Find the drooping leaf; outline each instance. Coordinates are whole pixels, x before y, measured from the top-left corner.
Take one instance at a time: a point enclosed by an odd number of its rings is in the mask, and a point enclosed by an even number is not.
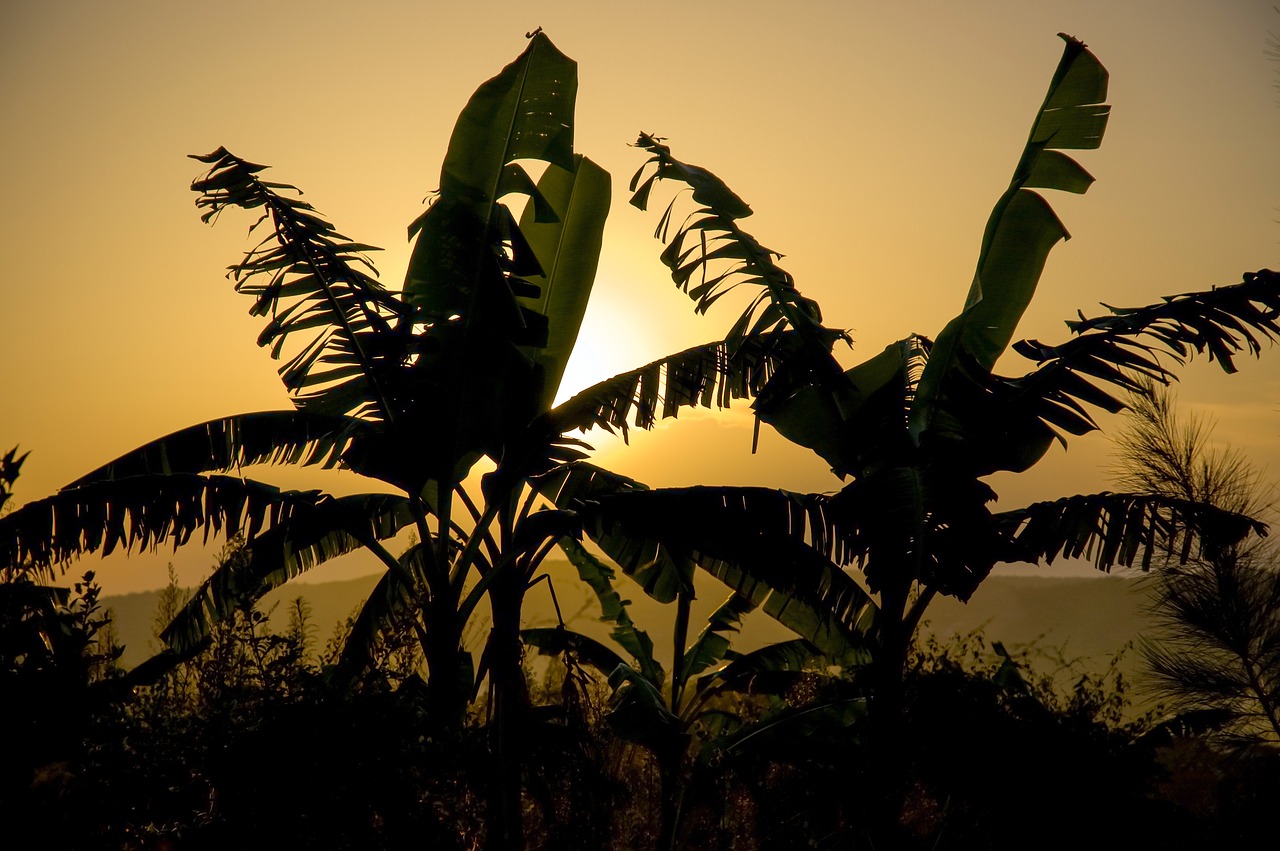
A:
[[[1280,339],[1280,274],[1262,270],[1246,274],[1242,283],[1163,298],[1160,303],[1140,308],[1112,308],[1110,314],[1066,323],[1077,336],[1058,346],[1023,340],[1013,344],[1016,352],[1039,363],[1036,369],[1018,378],[1008,378],[962,367],[948,389],[954,404],[968,401],[966,421],[978,424],[968,436],[976,469],[983,473],[999,469],[1022,470],[1039,459],[1058,431],[1079,436],[1098,428],[1086,405],[1114,414],[1126,406],[1114,390],[1141,392],[1143,380],[1166,384],[1178,378],[1167,364],[1184,364],[1195,354],[1206,354],[1227,372],[1235,371],[1234,357],[1240,354],[1260,355],[1263,341]],[[975,437],[990,436],[989,447],[978,446]],[[1026,447],[1021,457],[1013,454],[1015,447]]]
[[[307,331],[307,339],[280,369],[281,378],[301,409],[326,415],[351,415],[385,422],[395,417],[394,375],[408,354],[403,321],[410,313],[406,306],[360,266],[375,270],[363,255],[373,247],[350,241],[317,215],[310,204],[276,191],[295,187],[264,182],[256,175],[265,168],[241,159],[220,148],[208,155],[193,157],[212,166],[191,188],[198,193],[197,206],[208,210],[202,218],[209,222],[229,206],[265,211],[251,231],[269,222],[272,231],[229,272],[237,291],[255,298],[249,313],[270,318],[257,342],[272,348],[272,357],[279,358],[290,334]]]
[[[51,574],[53,566],[78,556],[100,551],[107,556],[118,548],[128,551],[152,549],[164,542],[172,542],[175,549],[187,543],[198,529],[202,531],[204,542],[221,533],[230,538],[240,534],[250,541],[262,531],[286,523],[295,511],[307,511],[326,498],[317,491],[286,491],[255,481],[219,475],[172,474],[135,476],[119,480],[92,483],[28,503],[0,519],[0,563],[29,562],[44,575]]]
[[[75,480],[65,487],[74,488],[96,481],[120,479],[135,475],[185,473],[225,472],[256,464],[318,465],[325,469],[343,466],[342,454],[354,438],[374,432],[371,425],[353,418],[328,416],[300,411],[266,411],[216,419],[182,429],[148,443]]]
[[[406,623],[421,628],[417,620],[423,609],[422,605],[426,592],[427,583],[422,555],[423,549],[421,543],[405,551],[398,559],[399,570],[386,569],[362,606],[343,645],[336,667],[335,676],[340,682],[353,683],[360,681],[373,667],[380,648],[391,634]]]
[[[646,586],[647,593],[662,601],[673,600],[684,583],[678,572],[695,563],[788,627],[838,656],[860,645],[874,621],[875,606],[868,595],[837,564],[855,557],[844,534],[832,524],[822,495],[803,495],[758,488],[696,488],[598,491],[579,503],[586,533],[626,570],[631,556],[641,568],[669,577],[664,583],[652,583],[671,595],[664,600]]]
[[[618,666],[626,663],[619,655],[605,644],[580,633],[560,627],[549,628],[528,628],[521,631],[521,639],[525,645],[544,655],[559,656],[570,653],[579,661],[592,667],[607,678]]]
[[[230,617],[237,609],[256,601],[283,584],[325,562],[360,548],[366,540],[383,540],[393,537],[414,520],[404,497],[380,494],[324,498],[313,505],[296,509],[284,522],[248,541],[244,546],[242,558],[231,560],[219,568],[198,588],[161,636],[171,650],[184,654],[199,647],[208,638],[214,625]]]
[[[716,342],[694,347],[618,375],[585,389],[549,412],[549,426],[557,432],[598,427],[611,432],[618,428],[626,438],[630,426],[646,429],[652,428],[660,418],[676,417],[684,407],[729,408],[733,400],[755,398],[802,344],[792,331],[776,334],[764,334],[743,342],[733,357],[724,342]]]
[[[1245,274],[1241,283],[1162,298],[1161,303],[1137,308],[1109,308],[1110,315],[1066,322],[1075,338],[1060,346],[1045,347],[1034,341],[1020,345],[1019,352],[1038,361],[1063,360],[1063,366],[1092,375],[1102,370],[1088,368],[1097,362],[1127,369],[1136,369],[1157,380],[1168,374],[1150,354],[1155,350],[1181,364],[1189,360],[1193,352],[1217,361],[1226,373],[1236,372],[1234,357],[1241,353],[1257,357],[1262,351],[1262,338],[1273,343],[1280,335],[1280,273],[1265,269]],[[1128,345],[1123,356],[1110,347]],[[1152,346],[1137,345],[1135,337]]]
[[[797,638],[767,645],[747,653],[732,656],[726,665],[699,680],[698,687],[699,692],[711,687],[733,689],[748,688],[754,678],[780,671],[801,672],[819,660],[825,658],[821,650],[807,639]]]
[[[624,664],[619,666],[609,675],[609,684],[614,689],[606,719],[609,724],[622,738],[656,749],[662,749],[670,743],[671,738],[679,734],[681,727],[680,719],[667,708],[659,688],[641,673]]]
[[[668,603],[674,601],[681,589],[692,592],[694,564],[687,556],[675,553],[653,540],[631,534],[630,530],[603,519],[596,519],[592,528],[583,530],[624,572],[638,583],[647,594],[660,602]],[[536,485],[538,491],[559,507],[582,512],[608,494],[648,490],[643,484],[584,462],[577,462],[558,467],[540,478]]]
[[[1249,517],[1195,502],[1158,495],[1104,492],[1095,494],[1077,495],[996,514],[996,522],[1007,543],[1001,560],[1051,564],[1057,557],[1090,559],[1099,570],[1132,566],[1137,562],[1145,571],[1157,557],[1166,557],[1182,561],[1234,543],[1249,534],[1267,535],[1267,525]]]
[[[672,156],[669,147],[652,135],[641,133],[636,145],[651,155],[632,178],[633,205],[645,210],[654,182],[672,179],[691,187],[694,202],[701,205],[684,219],[662,254],[663,263],[671,269],[673,281],[695,301],[698,313],[705,312],[715,301],[739,284],[761,288],[760,294],[752,300],[724,339],[732,355],[743,340],[760,333],[794,329],[815,353],[828,351],[818,304],[800,294],[791,276],[774,262],[782,256],[760,244],[754,237],[741,230],[736,220],[750,215],[750,208],[717,177],[705,169],[683,163]],[[674,199],[661,219],[655,234],[666,242],[674,211]]]

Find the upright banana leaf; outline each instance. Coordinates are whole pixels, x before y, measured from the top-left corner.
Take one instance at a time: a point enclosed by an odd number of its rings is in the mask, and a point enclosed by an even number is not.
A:
[[[521,56],[480,87],[465,106],[456,123],[441,172],[439,197],[409,231],[419,236],[410,259],[404,290],[405,296],[422,311],[429,323],[475,322],[477,309],[505,310],[506,321],[523,322],[505,277],[497,272],[502,239],[498,201],[511,192],[529,191],[530,179],[515,160],[538,159],[576,174],[573,152],[573,117],[577,86],[577,63],[558,51],[544,33],[536,33]]]
[[[592,162],[573,154],[573,125],[578,67],[540,32],[534,34],[522,55],[477,90],[457,120],[441,174],[439,195],[409,231],[416,239],[404,285],[404,297],[417,309],[422,339],[414,362],[415,392],[431,409],[420,421],[420,441],[431,448],[430,477],[457,482],[481,454],[502,458],[506,444],[551,403],[577,332],[598,262],[602,229],[610,195],[608,175]],[[515,193],[529,196],[523,220],[518,224],[502,199]],[[522,161],[540,160],[546,169],[535,185]]]
[[[756,601],[734,592],[708,618],[707,625],[684,653],[682,669],[684,679],[689,682],[724,663],[729,657],[731,635],[740,632],[744,617],[756,608]]]
[[[1092,182],[1092,177],[1060,150],[1098,148],[1111,110],[1105,102],[1109,73],[1080,41],[1062,34],[1067,44],[1008,188],[995,205],[985,230],[975,275],[962,311],[939,335],[923,373],[910,416],[911,433],[918,442],[929,429],[941,428],[946,436],[958,436],[967,426],[962,422],[945,422],[939,415],[949,376],[965,358],[981,370],[989,372],[1011,341],[1017,323],[1033,295],[1051,247],[1070,235],[1042,196],[1031,190],[1038,188],[1084,193]],[[1051,438],[1040,431],[1030,437],[1041,456]]]
[[[575,154],[573,171],[567,171],[553,164],[548,165],[536,188],[537,199],[526,207],[519,229],[538,260],[542,271],[526,280],[538,289],[537,295],[522,296],[519,300],[523,306],[546,319],[547,337],[545,345],[524,347],[525,352],[541,370],[542,393],[539,402],[539,409],[549,409],[557,392],[584,315],[597,269],[603,238],[603,230],[611,200],[611,183],[608,173],[587,158]],[[554,214],[554,221],[538,219],[539,198]]]

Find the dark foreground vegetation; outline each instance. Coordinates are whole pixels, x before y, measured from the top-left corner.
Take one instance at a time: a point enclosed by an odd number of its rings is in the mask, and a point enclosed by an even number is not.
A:
[[[129,688],[112,662],[109,624],[96,608],[91,577],[43,628],[65,642],[57,651],[12,653],[37,627],[5,617],[3,729],[8,730],[1,813],[10,836],[39,836],[42,848],[473,848],[485,845],[488,754],[483,705],[477,704],[460,736],[434,739],[414,654],[389,648],[367,686],[357,693],[333,685],[334,643],[318,648],[302,609],[282,634],[270,633],[260,613],[248,607],[220,626],[210,647],[145,688]],[[1127,717],[1128,685],[1121,678],[1078,675],[1072,688],[972,636],[913,648],[907,668],[903,748],[899,756],[907,786],[894,847],[972,849],[1042,847],[1241,847],[1274,837],[1274,802],[1280,794],[1280,763],[1274,750],[1232,748],[1188,725]],[[865,709],[850,672],[814,666],[728,695],[714,707],[750,721],[750,736],[718,735],[711,715],[689,729],[679,766],[677,847],[707,849],[863,848],[881,787],[863,730]],[[611,698],[607,681],[582,667],[557,663],[529,672],[532,712],[522,731],[521,799],[525,848],[646,849],[658,847],[662,789],[656,752],[632,737],[624,704]],[[181,601],[171,586],[168,605]]]
[[[460,736],[434,739],[413,654],[389,649],[367,686],[356,694],[333,685],[334,644],[318,648],[301,609],[283,633],[268,632],[260,612],[248,607],[220,626],[209,648],[144,688],[130,688],[112,662],[109,624],[95,607],[92,579],[78,588],[45,631],[66,641],[58,652],[4,653],[4,729],[9,732],[3,781],[3,819],[10,836],[39,836],[42,848],[476,848],[486,844],[488,757],[483,704],[476,705]],[[1071,689],[975,636],[913,648],[905,677],[904,747],[898,755],[907,786],[894,847],[972,849],[1042,847],[1238,847],[1274,836],[1273,806],[1280,789],[1280,763],[1274,751],[1230,748],[1192,728],[1127,717],[1128,685],[1118,677],[1079,676]],[[851,673],[816,665],[727,695],[714,706],[750,722],[750,736],[718,735],[711,715],[688,730],[679,765],[677,847],[707,849],[864,848],[882,788],[863,730],[865,710]],[[608,682],[582,667],[558,663],[529,670],[532,711],[522,730],[521,801],[525,848],[648,849],[658,847],[662,808],[659,754],[634,740],[624,703],[610,697]],[[5,620],[6,649],[36,627]]]
[[[1073,336],[1059,345],[1012,338],[1051,249],[1068,235],[1042,191],[1086,192],[1093,178],[1064,151],[1099,147],[1108,121],[1107,70],[1070,36],[1013,173],[990,216],[963,309],[934,338],[913,334],[847,370],[834,354],[848,341],[741,222],[752,210],[711,171],[679,161],[661,138],[641,133],[645,162],[630,183],[636,208],[673,183],[680,190],[658,222],[662,261],[701,313],[735,289],[745,305],[724,336],[611,378],[553,406],[594,279],[611,192],[609,174],[573,149],[577,65],[536,31],[521,55],[475,93],[456,124],[432,204],[410,227],[413,249],[402,288],[385,288],[366,253],[261,166],[221,148],[196,158],[209,169],[192,184],[206,221],[249,210],[262,239],[229,274],[250,300],[294,407],[214,419],[157,439],[0,518],[0,653],[7,752],[2,777],[5,826],[48,847],[581,848],[821,848],[1224,847],[1267,840],[1280,737],[1280,586],[1247,478],[1182,441],[1157,388],[1197,354],[1229,371],[1280,335],[1280,274],[1260,269],[1234,283],[1067,323]],[[1146,651],[1177,713],[1129,721],[1123,681],[1082,677],[1067,687],[976,638],[922,646],[918,626],[939,594],[968,601],[997,563],[1048,563],[1062,555],[1154,571],[1172,641]],[[756,419],[831,465],[832,493],[710,486],[656,490],[593,465],[583,432],[647,427],[692,405],[724,408],[749,398]],[[91,572],[70,590],[59,584],[68,563],[92,553],[183,545],[199,534],[229,541],[210,578],[189,594],[171,587],[157,616],[158,653],[123,673]],[[1029,473],[1052,446],[1096,430],[1095,415],[1129,408],[1151,428],[1133,432],[1125,488],[996,510],[991,473]],[[282,634],[271,633],[257,601],[294,577],[358,548],[373,554],[385,571],[342,633],[316,649],[303,605]],[[552,551],[564,552],[610,628],[609,642],[559,627],[523,629],[524,601]],[[245,475],[275,463],[341,469],[369,482],[363,495],[284,490]],[[733,648],[745,616],[759,609],[795,636],[748,652]],[[698,570],[727,596],[704,621],[692,612]],[[663,623],[637,624],[627,598],[642,593],[667,606]],[[1009,346],[1034,365],[1016,378],[992,371]],[[4,456],[2,513],[23,458]],[[650,629],[673,636],[671,658],[658,658]]]

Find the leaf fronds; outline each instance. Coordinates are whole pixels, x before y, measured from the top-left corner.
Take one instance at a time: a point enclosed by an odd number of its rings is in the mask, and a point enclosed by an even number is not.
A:
[[[170,649],[182,654],[199,647],[209,636],[214,625],[230,617],[239,608],[256,601],[274,589],[321,564],[360,548],[367,539],[386,540],[414,521],[405,498],[381,493],[322,499],[311,506],[300,506],[278,525],[247,541],[243,547],[244,558],[227,560],[197,590],[160,636]]]
[[[52,566],[85,554],[154,549],[161,543],[171,541],[175,549],[189,542],[196,530],[202,530],[205,543],[216,534],[242,535],[250,541],[262,531],[284,524],[295,511],[308,509],[325,498],[317,491],[287,491],[256,481],[218,475],[171,474],[135,476],[122,480],[95,482],[28,503],[0,519],[0,563],[28,562],[43,575],[52,575]]]
[[[671,200],[654,233],[667,245],[661,256],[676,285],[695,302],[695,311],[705,313],[718,299],[740,285],[760,288],[724,339],[732,354],[745,339],[758,334],[791,328],[821,349],[822,314],[816,302],[801,295],[791,275],[775,263],[782,255],[766,247],[740,228],[736,221],[752,214],[750,209],[724,182],[706,169],[681,162],[672,156],[670,148],[655,136],[641,132],[636,145],[651,155],[631,180],[632,204],[645,210],[654,184],[665,179],[685,183],[698,207],[682,221],[668,241],[678,198]]]
[[[1267,535],[1267,525],[1255,519],[1198,502],[1156,494],[1103,492],[1035,503],[1027,507],[994,515],[997,526],[1006,537],[1009,545],[1001,560],[1051,563],[1058,557],[1090,559],[1099,570],[1109,571],[1114,567],[1131,567],[1136,563],[1146,571],[1157,557],[1184,562],[1252,535]]]
[[[117,480],[138,475],[181,473],[225,472],[256,464],[317,465],[326,469],[343,466],[342,454],[354,438],[372,439],[372,428],[365,422],[346,417],[334,417],[294,410],[257,412],[216,419],[182,429],[148,443],[75,480],[65,487],[76,488],[96,481]]]
[[[1137,308],[1108,308],[1110,314],[1066,322],[1075,337],[1059,345],[1049,346],[1034,340],[1022,340],[1012,346],[1019,354],[1041,364],[1037,369],[1017,379],[996,378],[1020,404],[1025,404],[1041,420],[1076,435],[1098,428],[1083,406],[1089,404],[1114,413],[1124,409],[1125,403],[1106,389],[1105,385],[1141,394],[1145,382],[1171,383],[1177,377],[1162,360],[1181,366],[1198,354],[1217,362],[1226,373],[1236,372],[1235,358],[1242,354],[1260,356],[1263,340],[1274,343],[1280,336],[1280,274],[1266,269],[1244,275],[1241,283],[1163,298],[1160,303]]]
[[[320,217],[309,203],[281,193],[297,188],[261,180],[257,175],[267,167],[242,160],[220,147],[211,154],[192,157],[211,166],[209,171],[191,184],[204,221],[210,222],[229,206],[264,210],[250,231],[267,224],[271,232],[228,272],[238,291],[255,298],[249,313],[269,319],[259,338],[259,346],[270,346],[273,358],[280,358],[288,336],[306,331],[309,338],[280,369],[281,378],[300,408],[324,414],[349,414],[385,422],[394,418],[395,404],[388,380],[411,353],[406,349],[410,309],[376,280],[376,270],[364,255],[375,247],[353,242]]]
[[[660,418],[677,417],[680,409],[690,407],[729,409],[733,400],[757,398],[770,381],[784,369],[789,358],[799,352],[804,343],[793,331],[767,333],[742,340],[735,353],[722,341],[703,344],[660,359],[587,388],[555,408],[549,415],[556,431],[587,430],[598,427],[610,432],[620,430],[625,440],[631,426],[650,430]],[[825,332],[828,342],[834,339],[834,332]]]

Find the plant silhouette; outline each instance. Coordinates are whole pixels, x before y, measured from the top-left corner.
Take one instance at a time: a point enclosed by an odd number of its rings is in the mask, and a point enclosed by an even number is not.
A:
[[[993,372],[1038,284],[1049,251],[1069,234],[1038,189],[1084,193],[1094,179],[1063,150],[1098,148],[1108,120],[1107,71],[1081,41],[1064,35],[1066,46],[1008,186],[990,214],[963,310],[933,339],[914,333],[848,370],[831,353],[841,334],[826,328],[816,302],[802,295],[776,255],[739,226],[751,209],[711,171],[676,159],[661,138],[642,133],[637,144],[651,156],[632,181],[633,204],[644,210],[656,185],[671,180],[692,191],[693,210],[682,215],[673,199],[657,225],[673,281],[703,310],[735,286],[756,292],[724,339],[731,356],[762,335],[793,335],[800,340],[757,394],[755,415],[789,440],[816,452],[846,484],[835,494],[799,494],[764,488],[702,487],[648,490],[586,467],[558,475],[564,486],[549,489],[559,507],[581,511],[586,531],[623,569],[669,599],[696,563],[831,655],[867,654],[859,675],[872,697],[870,718],[877,724],[888,819],[901,806],[902,774],[892,759],[902,712],[903,669],[916,627],[935,594],[968,599],[998,562],[1048,563],[1059,557],[1088,557],[1100,569],[1138,564],[1147,569],[1160,552],[1195,553],[1208,541],[1232,541],[1265,529],[1256,519],[1183,496],[1149,492],[1083,494],[998,512],[990,508],[997,495],[984,478],[997,471],[1027,472],[1053,444],[1097,429],[1091,408],[1114,414],[1125,407],[1115,391],[1141,391],[1146,381],[1167,383],[1177,377],[1170,367],[1201,353],[1231,373],[1238,353],[1260,354],[1262,341],[1280,336],[1280,275],[1267,270],[1244,274],[1242,283],[1164,298],[1157,304],[1067,322],[1074,337],[1056,346],[1022,339],[1011,347],[1036,365],[1020,377]]]
[[[131,673],[142,682],[206,647],[216,625],[268,591],[331,559],[362,547],[376,556],[385,571],[350,631],[335,674],[356,685],[371,672],[377,642],[409,618],[423,651],[427,716],[438,731],[457,733],[484,677],[490,682],[494,761],[492,846],[515,847],[519,830],[519,732],[528,698],[521,665],[520,615],[523,598],[539,566],[560,539],[580,536],[576,514],[547,505],[531,482],[586,453],[588,446],[569,432],[649,426],[685,405],[729,403],[758,389],[787,342],[758,344],[729,367],[722,342],[696,347],[613,377],[552,408],[593,285],[610,198],[609,174],[573,149],[577,66],[537,30],[520,56],[475,92],[456,122],[433,201],[408,230],[414,245],[402,289],[383,287],[364,245],[340,233],[289,185],[264,179],[266,168],[221,148],[197,158],[209,170],[191,185],[207,223],[234,207],[255,212],[261,241],[229,273],[237,292],[252,298],[251,313],[267,320],[257,342],[284,362],[279,371],[294,408],[222,417],[161,437],[96,469],[49,497],[28,503],[0,520],[0,561],[44,577],[80,554],[184,545],[200,534],[243,538],[242,557],[225,562],[194,594],[163,634],[166,650]],[[284,490],[240,474],[242,466],[280,464],[351,470],[379,489],[341,498],[318,491]],[[493,623],[478,664],[463,641],[465,628],[487,600]],[[387,549],[390,539],[412,528],[417,541],[399,557]],[[474,465],[486,455],[493,466],[476,489],[467,484]]]

